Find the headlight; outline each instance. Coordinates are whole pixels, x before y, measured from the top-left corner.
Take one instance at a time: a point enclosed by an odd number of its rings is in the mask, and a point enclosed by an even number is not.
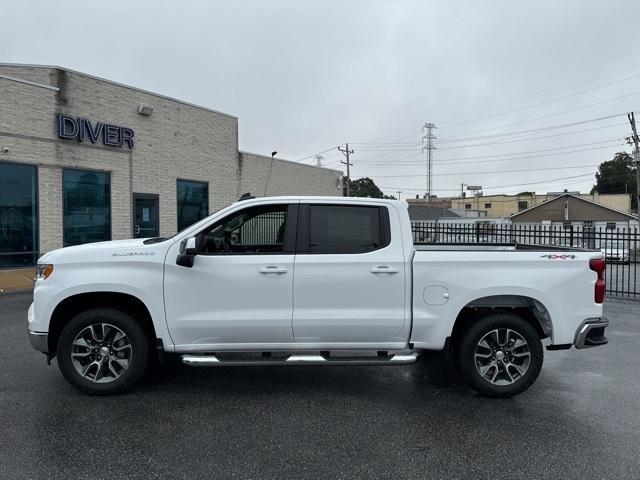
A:
[[[54,267],[52,264],[38,264],[36,267],[36,275],[35,280],[46,279],[53,273]]]

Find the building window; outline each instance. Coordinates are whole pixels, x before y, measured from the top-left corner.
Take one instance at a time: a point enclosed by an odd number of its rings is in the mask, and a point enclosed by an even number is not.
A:
[[[616,228],[616,223],[614,222],[607,222],[606,225],[606,229],[609,230],[615,230]]]
[[[209,202],[208,195],[208,183],[204,182],[183,180],[177,180],[177,219],[178,231],[181,231],[200,220],[208,216],[208,206]]]
[[[518,211],[522,211],[527,209],[528,207],[528,202],[526,201],[518,201]]]
[[[63,169],[63,246],[68,246],[94,242],[110,240],[111,236],[110,174],[103,172],[68,169]]]
[[[38,259],[38,228],[37,181],[37,167],[29,165],[20,165],[8,163],[0,163],[0,268],[6,267],[32,266]]]
[[[472,204],[467,203],[466,205],[465,203],[465,209],[470,209],[472,208]]]
[[[491,207],[491,203],[485,203],[484,206],[485,209],[490,209]]]

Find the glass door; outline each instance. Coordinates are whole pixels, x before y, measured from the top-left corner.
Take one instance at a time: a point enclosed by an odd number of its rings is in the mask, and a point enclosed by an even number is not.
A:
[[[134,209],[134,219],[133,230],[134,238],[146,238],[159,236],[159,202],[158,195],[152,194],[133,193]]]

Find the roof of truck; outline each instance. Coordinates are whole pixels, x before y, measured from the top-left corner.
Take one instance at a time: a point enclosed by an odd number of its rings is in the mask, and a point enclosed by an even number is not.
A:
[[[329,196],[271,196],[269,197],[258,197],[242,200],[238,200],[238,202],[261,201],[288,201],[286,202],[299,201],[326,202],[349,202],[356,203],[369,202],[384,203],[400,205],[407,207],[407,202],[404,200],[382,199],[378,198],[362,197],[351,197]]]
[[[392,203],[396,204],[401,203],[406,205],[406,200],[394,200],[386,198],[356,197],[343,197],[333,196],[311,195],[282,195],[284,196],[260,197],[255,197],[241,201],[254,200],[274,200],[287,201],[289,202],[294,200],[309,201],[315,202],[320,201],[324,202],[329,201],[333,202],[337,201],[352,202],[377,202]]]

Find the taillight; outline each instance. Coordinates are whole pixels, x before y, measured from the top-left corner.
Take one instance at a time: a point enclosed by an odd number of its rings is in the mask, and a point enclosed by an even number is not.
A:
[[[605,282],[605,270],[606,264],[604,259],[599,258],[597,259],[591,259],[589,264],[590,270],[597,272],[597,279],[595,285],[594,293],[594,297],[595,303],[604,303],[606,285]]]

